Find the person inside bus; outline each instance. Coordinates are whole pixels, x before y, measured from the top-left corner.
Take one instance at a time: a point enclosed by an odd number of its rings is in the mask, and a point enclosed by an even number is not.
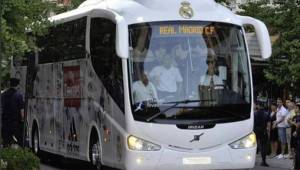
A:
[[[210,90],[215,89],[223,89],[224,87],[223,81],[222,80],[217,74],[216,62],[217,60],[216,56],[213,50],[212,49],[208,49],[208,54],[207,58],[206,63],[208,67],[207,71],[205,75],[201,76],[200,81],[200,85],[201,89],[206,89]]]
[[[173,59],[166,53],[166,49],[165,49],[160,46],[158,50],[155,50],[155,54],[158,58],[160,63],[160,65],[156,66],[151,70],[150,74],[151,80],[153,80],[154,84],[156,87],[158,91],[159,98],[173,98],[179,95],[180,93],[181,85],[183,80],[181,74],[179,70],[175,65],[174,67]]]
[[[149,81],[147,74],[148,73],[142,72],[139,77],[139,80],[135,81],[133,84],[133,99],[134,103],[137,103],[145,101],[149,101],[149,100],[153,101],[157,101],[157,93],[156,89],[153,84]]]

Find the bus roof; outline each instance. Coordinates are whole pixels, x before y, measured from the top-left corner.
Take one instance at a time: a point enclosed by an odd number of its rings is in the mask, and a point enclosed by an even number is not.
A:
[[[80,5],[77,9],[51,17],[50,20],[54,21],[59,23],[90,15],[98,11],[105,11],[109,12],[115,16],[119,16],[123,17],[128,25],[138,23],[160,21],[179,21],[177,20],[211,21],[229,23],[237,25],[241,25],[241,23],[237,16],[231,11],[227,8],[217,3],[213,0],[147,0],[87,0]],[[190,18],[184,18],[180,13],[183,7],[192,13]]]

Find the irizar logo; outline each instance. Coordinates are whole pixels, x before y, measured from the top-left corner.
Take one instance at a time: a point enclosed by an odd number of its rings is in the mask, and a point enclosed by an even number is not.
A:
[[[190,142],[199,141],[200,141],[200,137],[205,134],[203,133],[199,134],[201,135],[194,135],[194,137],[191,141],[190,139]]]
[[[190,125],[189,124],[188,129],[204,129],[206,127],[203,125]]]

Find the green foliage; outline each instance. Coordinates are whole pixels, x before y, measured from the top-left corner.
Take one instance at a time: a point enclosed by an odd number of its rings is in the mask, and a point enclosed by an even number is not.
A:
[[[229,5],[229,0],[215,0],[217,3]]]
[[[0,150],[0,170],[22,170],[20,169],[29,170],[36,170],[40,169],[40,162],[38,158],[30,151],[27,149],[19,149],[9,148],[5,148]]]
[[[267,26],[271,35],[275,35],[279,37],[273,44],[272,50],[272,56],[269,63],[269,67],[264,70],[265,76],[269,81],[274,82],[281,87],[288,87],[295,92],[297,90],[297,86],[290,87],[291,85],[296,83],[300,81],[300,39],[300,12],[299,1],[293,0],[288,0],[283,3],[279,3],[282,1],[275,1],[275,4],[271,5],[267,5],[269,1],[261,1],[249,3],[241,7],[244,11],[239,14],[251,16],[259,19],[263,21]]]
[[[49,20],[47,19],[50,13],[54,13],[58,14],[78,7],[84,0],[72,0],[70,4],[62,7],[58,7],[56,3],[51,3],[46,0],[0,0],[0,79],[5,80],[1,82],[2,86],[9,76],[9,60],[12,56],[17,57],[23,56],[27,52],[34,50],[36,47],[34,36],[38,36],[43,35],[48,32],[48,27],[50,24]]]
[[[1,68],[2,66],[0,77],[8,77],[7,73],[9,72],[8,62],[10,57],[14,56],[17,57],[22,56],[26,52],[33,50],[35,47],[34,39],[33,36],[28,36],[27,33],[31,31],[31,35],[41,35],[47,32],[47,27],[50,23],[47,19],[47,15],[50,10],[54,7],[54,4],[49,3],[48,1],[38,0],[0,0],[0,43],[0,52]]]
[[[84,2],[86,0],[73,0],[69,3],[71,4],[68,4],[59,8],[57,8],[53,11],[58,14],[64,12],[77,8],[80,4]]]

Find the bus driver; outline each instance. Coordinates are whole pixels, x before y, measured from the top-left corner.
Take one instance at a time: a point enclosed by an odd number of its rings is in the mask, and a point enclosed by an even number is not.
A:
[[[134,103],[138,103],[143,101],[154,100],[152,101],[157,101],[157,94],[156,90],[154,86],[149,80],[146,73],[145,74],[144,72],[140,74],[139,79],[139,80],[133,83],[133,99]]]

